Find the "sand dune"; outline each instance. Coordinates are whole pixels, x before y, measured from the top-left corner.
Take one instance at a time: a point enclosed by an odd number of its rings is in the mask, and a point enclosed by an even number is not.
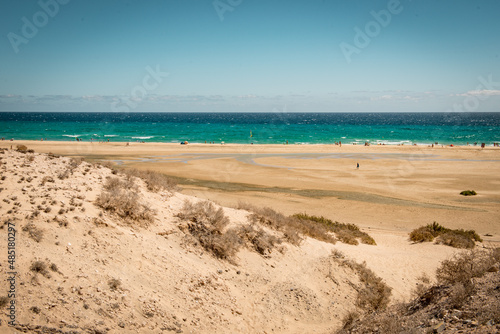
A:
[[[25,142],[36,151],[86,157],[90,160],[114,160],[127,167],[150,168],[178,178],[183,186],[182,192],[161,191],[154,194],[138,179],[140,199],[156,212],[151,223],[143,226],[128,223],[97,206],[96,200],[107,177],[115,177],[110,169],[83,162],[73,168],[70,158],[52,158],[43,154],[23,154],[8,149],[1,156],[1,212],[4,222],[13,222],[18,232],[16,242],[16,269],[18,273],[16,289],[16,322],[28,328],[38,325],[69,331],[95,330],[112,333],[154,333],[162,331],[244,333],[330,333],[339,327],[343,316],[355,308],[356,288],[360,283],[355,272],[333,260],[331,251],[339,250],[355,261],[364,262],[392,288],[392,300],[408,300],[421,273],[432,276],[440,262],[455,252],[453,248],[429,243],[410,244],[407,233],[415,227],[436,221],[451,228],[475,228],[489,244],[499,242],[499,149],[454,148],[297,146],[183,146],[159,144],[111,144]],[[234,261],[219,260],[198,245],[179,227],[181,223],[177,215],[185,200],[211,199],[226,206],[223,210],[234,226],[246,224],[248,212],[229,208],[241,200],[260,206],[270,206],[287,214],[305,212],[360,226],[376,239],[377,245],[330,244],[306,237],[298,247],[284,242],[266,257],[246,248],[240,249]],[[474,198],[462,198],[458,192],[472,187],[480,194]],[[31,237],[29,223],[44,232],[39,243]],[[47,264],[47,273],[30,270],[36,260]],[[0,249],[7,249],[7,227],[4,223]],[[2,278],[9,272],[5,257],[0,268]],[[8,318],[4,313],[0,330],[7,331]],[[0,146],[9,148],[20,143],[2,142]]]

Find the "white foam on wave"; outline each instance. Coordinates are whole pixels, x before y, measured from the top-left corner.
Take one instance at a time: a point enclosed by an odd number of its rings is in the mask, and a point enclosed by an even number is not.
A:
[[[153,136],[147,136],[145,137],[132,137],[132,139],[142,139],[142,140],[154,138]]]

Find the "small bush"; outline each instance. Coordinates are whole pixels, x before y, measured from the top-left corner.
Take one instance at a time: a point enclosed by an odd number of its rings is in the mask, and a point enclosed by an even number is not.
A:
[[[469,236],[467,234],[463,234],[458,231],[450,231],[440,235],[436,242],[442,244],[456,248],[474,248],[475,244],[474,240]]]
[[[246,240],[251,244],[255,251],[256,251],[262,255],[267,255],[271,253],[275,245],[282,243],[281,239],[267,232],[261,228],[256,228],[251,223],[246,225],[241,225],[235,232],[241,239]]]
[[[146,171],[134,169],[125,169],[121,171],[126,175],[136,177],[142,179],[146,184],[148,190],[155,192],[157,192],[163,189],[170,191],[174,191],[178,190],[177,183],[171,178],[163,174],[157,172],[151,171]]]
[[[38,314],[42,311],[41,310],[40,308],[36,306],[32,306],[29,310],[36,314]]]
[[[25,145],[17,145],[16,147],[16,151],[20,152],[21,153],[27,153],[28,149]]]
[[[231,259],[237,252],[242,242],[233,229],[224,234],[224,229],[230,221],[221,208],[217,209],[212,203],[207,201],[194,203],[185,200],[183,208],[177,216],[182,219],[188,222],[187,226],[187,230],[198,240],[202,247],[214,254],[217,258],[226,259]]]
[[[370,269],[367,267],[365,261],[361,264],[348,259],[336,258],[332,257],[342,265],[347,266],[355,271],[358,275],[363,287],[359,289],[356,303],[359,307],[368,312],[378,311],[386,308],[389,303],[392,289],[379,277]]]
[[[108,284],[111,290],[114,291],[120,288],[122,282],[118,279],[113,278],[108,281]]]
[[[39,273],[48,278],[50,278],[50,275],[47,269],[47,265],[42,261],[34,261],[30,267],[30,270],[36,273]]]
[[[481,238],[474,230],[465,230],[461,229],[451,230],[435,222],[429,225],[420,227],[412,231],[409,236],[409,239],[414,242],[429,242],[437,238],[436,242],[457,248],[473,248],[475,245],[475,241],[483,242]]]
[[[39,243],[42,239],[43,238],[44,230],[37,227],[36,226],[36,225],[32,223],[29,223],[23,227],[22,230],[26,232],[28,232],[28,236],[34,240]]]
[[[49,268],[53,271],[55,272],[59,272],[59,270],[56,264],[54,263],[52,263]]]
[[[469,250],[454,255],[451,259],[443,261],[437,270],[436,275],[439,283],[444,284],[451,284],[451,285],[459,283],[466,286],[472,283],[471,278],[483,276],[496,261],[494,254],[495,250]]]
[[[465,190],[461,192],[460,195],[467,196],[473,196],[477,195],[476,191],[472,190]]]
[[[358,312],[354,311],[349,311],[344,317],[342,321],[343,325],[342,329],[346,330],[350,329],[354,322],[360,318],[360,314]]]
[[[0,299],[0,309],[2,309],[6,306],[8,305],[9,301],[9,300],[8,296],[1,296]]]
[[[146,205],[140,203],[140,198],[136,188],[130,187],[130,183],[121,181],[116,178],[110,178],[105,184],[101,193],[96,200],[96,205],[106,210],[116,214],[127,222],[131,223],[135,222],[146,223],[150,223],[153,221],[155,212]]]
[[[349,224],[334,222],[321,216],[321,217],[311,215],[303,214],[296,214],[293,216],[303,221],[311,221],[326,227],[329,232],[333,232],[337,237],[340,241],[347,244],[358,245],[358,238],[363,243],[371,245],[377,245],[374,239],[366,233],[361,231],[358,226],[353,224]]]

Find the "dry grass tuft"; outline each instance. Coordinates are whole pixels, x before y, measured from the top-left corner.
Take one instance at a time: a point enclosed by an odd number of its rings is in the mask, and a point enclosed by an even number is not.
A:
[[[372,245],[377,245],[374,239],[366,233],[361,231],[357,225],[353,224],[349,224],[334,222],[321,216],[321,217],[309,215],[305,214],[297,214],[293,216],[305,221],[310,221],[321,225],[325,227],[329,232],[333,232],[341,242],[348,244],[357,245],[359,244],[358,239],[360,239],[362,243]]]
[[[248,241],[253,249],[262,255],[267,255],[271,253],[275,246],[282,243],[281,239],[267,232],[263,229],[259,227],[257,228],[251,224],[243,225],[236,229],[235,233],[242,239]]]
[[[361,263],[361,264],[345,258],[341,252],[336,253],[332,252],[331,258],[333,259],[341,265],[349,267],[357,273],[362,284],[362,286],[358,291],[357,301],[357,306],[369,313],[376,311],[384,310],[389,303],[392,289],[379,277],[370,269],[367,267],[365,262]]]
[[[66,169],[62,171],[58,174],[58,178],[62,180],[69,178],[70,175],[74,175],[73,174],[76,168],[78,168],[83,161],[83,159],[79,158],[71,158],[70,161],[69,161]]]
[[[96,200],[96,205],[107,211],[114,213],[128,223],[138,222],[142,224],[147,224],[153,222],[155,212],[146,205],[140,203],[140,197],[137,188],[132,185],[134,184],[127,181],[123,181],[117,178],[109,178],[103,187],[103,190]]]
[[[474,230],[465,230],[461,229],[451,230],[435,222],[429,225],[420,227],[412,231],[409,236],[409,239],[414,242],[428,242],[432,241],[436,238],[436,243],[440,243],[446,245],[457,248],[475,248],[475,241],[483,242],[481,238]]]
[[[43,238],[44,230],[40,228],[39,228],[34,224],[31,222],[30,222],[22,228],[23,231],[28,232],[28,236],[34,240],[39,243]]]
[[[146,184],[148,190],[150,191],[157,192],[163,190],[163,189],[169,191],[173,192],[178,190],[177,184],[174,180],[163,174],[157,172],[151,171],[146,171],[134,169],[124,169],[120,171],[125,175],[129,177],[136,177],[142,179]]]

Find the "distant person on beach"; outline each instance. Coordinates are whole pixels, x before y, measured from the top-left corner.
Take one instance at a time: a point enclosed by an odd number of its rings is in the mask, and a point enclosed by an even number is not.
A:
[[[359,163],[357,163],[357,169],[359,169]]]

